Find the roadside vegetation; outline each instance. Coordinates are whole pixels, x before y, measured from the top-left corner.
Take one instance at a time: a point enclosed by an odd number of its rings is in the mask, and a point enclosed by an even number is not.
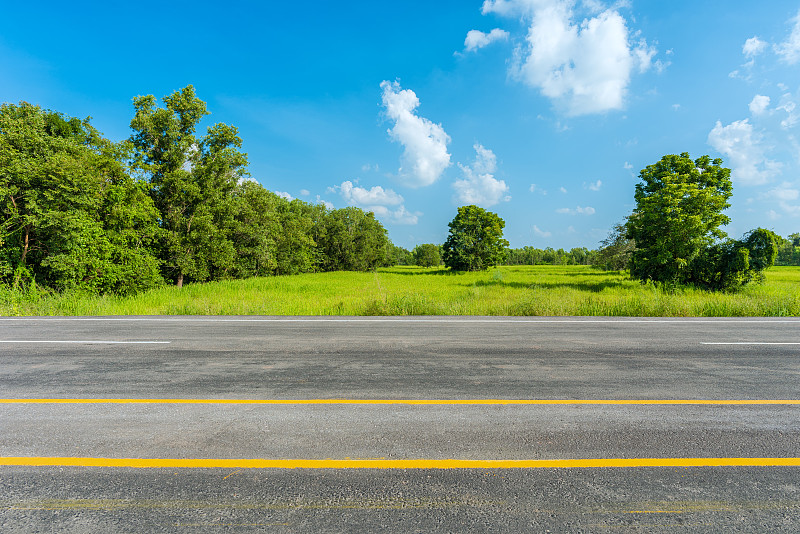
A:
[[[251,179],[236,127],[218,123],[198,132],[201,119],[210,113],[191,85],[158,100],[152,95],[135,97],[130,138],[115,144],[85,121],[25,103],[0,105],[0,315],[116,315],[145,314],[303,315],[760,316],[798,315],[799,268],[769,269],[772,265],[800,265],[800,233],[783,238],[764,228],[753,229],[736,241],[723,232],[733,185],[722,160],[669,154],[641,171],[635,193],[636,206],[623,222],[616,225],[597,249],[509,248],[503,218],[476,205],[459,207],[443,244],[425,243],[408,250],[392,244],[376,215],[351,206],[339,209],[285,198]]]
[[[627,272],[597,270],[587,266],[502,266],[486,271],[457,273],[441,267],[429,268],[399,266],[379,269],[375,272],[328,272],[187,284],[181,289],[174,286],[165,286],[131,296],[97,295],[78,291],[58,293],[38,292],[35,287],[22,291],[0,290],[0,315],[403,315],[610,316],[676,317],[753,316],[800,316],[800,267],[774,267],[766,270],[764,284],[749,285],[736,292],[716,292],[685,287],[669,289],[653,283],[642,284],[630,278]]]

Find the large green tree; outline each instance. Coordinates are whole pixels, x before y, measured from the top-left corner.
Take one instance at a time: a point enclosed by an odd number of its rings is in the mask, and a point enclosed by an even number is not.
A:
[[[356,207],[348,207],[327,211],[320,222],[322,226],[316,236],[319,253],[320,268],[325,271],[347,270],[352,271],[368,271],[391,263],[391,248],[386,229],[375,217],[373,212],[366,212]]]
[[[131,141],[135,149],[134,165],[149,178],[151,195],[161,215],[161,225],[164,231],[160,252],[166,276],[181,286],[186,278],[197,281],[232,276],[236,269],[236,250],[231,234],[236,226],[235,215],[236,204],[234,192],[238,184],[246,175],[247,157],[239,149],[242,143],[236,128],[220,123],[211,126],[203,137],[198,137],[196,131],[201,119],[209,113],[205,103],[197,97],[191,85],[163,98],[164,108],[159,108],[153,95],[134,97],[135,115],[130,125],[134,132]]]
[[[504,261],[507,248],[509,244],[503,237],[503,229],[506,223],[496,214],[474,205],[459,207],[455,218],[449,224],[449,235],[443,246],[443,258],[445,265],[456,271],[475,271],[487,269]]]
[[[427,243],[418,245],[414,248],[412,252],[414,263],[416,266],[429,267],[439,266],[441,262],[441,254],[439,245]]]
[[[639,174],[640,181],[635,188],[636,207],[626,223],[627,237],[635,242],[635,250],[631,253],[630,267],[631,275],[638,280],[681,284],[690,282],[692,277],[692,264],[706,249],[726,236],[720,227],[730,221],[722,212],[731,205],[727,202],[733,193],[729,169],[722,166],[722,160],[705,156],[692,160],[688,153],[677,155],[665,155],[660,161],[645,168]]]
[[[145,184],[132,178],[122,163],[127,157],[126,144],[115,144],[102,137],[87,120],[72,118],[25,103],[0,105],[0,273],[0,278],[16,288],[23,280],[58,289],[80,288],[100,292],[130,293],[156,285],[161,281],[157,259],[153,256],[151,248],[158,235],[157,212],[146,193]]]

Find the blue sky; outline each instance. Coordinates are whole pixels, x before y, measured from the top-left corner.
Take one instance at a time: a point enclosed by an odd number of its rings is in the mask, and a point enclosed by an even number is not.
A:
[[[280,194],[339,207],[354,205],[376,212],[396,244],[410,248],[421,242],[443,243],[457,206],[474,203],[497,213],[506,221],[506,235],[512,246],[595,247],[613,225],[631,212],[638,171],[669,153],[720,156],[733,171],[734,187],[728,232],[733,238],[760,225],[785,236],[800,228],[800,1],[724,1],[466,0],[406,1],[398,2],[149,2],[14,2],[6,4],[0,24],[0,102],[27,101],[80,118],[90,115],[95,126],[115,141],[128,137],[134,95],[153,94],[159,98],[191,83],[212,112],[203,125],[224,122],[240,128],[252,178]]]

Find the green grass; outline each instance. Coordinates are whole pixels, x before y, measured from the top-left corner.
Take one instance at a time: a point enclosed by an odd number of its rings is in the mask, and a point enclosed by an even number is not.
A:
[[[130,297],[96,296],[77,293],[52,294],[30,290],[24,293],[0,289],[0,315],[383,315],[491,315],[544,316],[699,316],[799,316],[800,310],[800,267],[774,267],[768,270],[765,284],[749,286],[736,294],[714,293],[692,289],[666,291],[628,279],[625,273],[599,271],[583,266],[502,267],[479,273],[453,273],[437,268],[398,267],[382,269],[375,273],[335,272],[186,285],[183,289],[166,287]]]

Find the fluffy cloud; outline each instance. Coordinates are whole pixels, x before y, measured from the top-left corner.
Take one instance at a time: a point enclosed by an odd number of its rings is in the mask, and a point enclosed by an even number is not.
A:
[[[464,43],[465,47],[465,52],[471,52],[484,47],[496,41],[505,40],[509,39],[509,32],[496,28],[487,33],[476,30],[470,30],[468,33]]]
[[[574,0],[485,0],[482,13],[495,13],[508,16],[518,16],[530,23],[525,47],[516,51],[517,59],[511,70],[512,76],[533,87],[565,109],[569,115],[585,115],[623,108],[632,71],[636,68],[642,73],[652,66],[656,50],[642,39],[632,44],[626,21],[615,9],[602,10],[598,3],[587,4],[594,16],[575,23]],[[664,63],[655,62],[659,70],[664,69]]]
[[[770,103],[770,99],[768,96],[760,95],[755,95],[751,102],[749,106],[750,111],[755,115],[759,115],[763,114],[766,110]]]
[[[450,138],[441,126],[415,114],[420,102],[415,93],[408,89],[402,90],[397,82],[383,81],[380,86],[383,90],[382,100],[387,116],[396,123],[388,132],[393,140],[403,145],[404,149],[399,173],[405,184],[411,187],[427,187],[437,181],[444,171],[451,163],[447,148]]]
[[[561,208],[556,210],[556,213],[562,214],[573,215],[584,215],[588,216],[596,213],[596,210],[592,207],[589,206],[585,207],[578,206],[574,209],[568,208]]]
[[[783,61],[791,65],[793,65],[800,61],[800,12],[797,13],[799,14],[790,21],[795,23],[792,30],[786,41],[774,46],[775,51]]]
[[[765,183],[780,172],[780,163],[767,159],[765,155],[766,149],[763,145],[761,135],[753,130],[753,126],[749,123],[748,118],[723,126],[719,120],[708,136],[708,144],[719,152],[727,156],[733,169],[732,178],[745,185],[757,185]]]
[[[496,170],[496,156],[492,151],[479,144],[474,144],[477,155],[472,167],[459,164],[464,176],[463,180],[457,180],[452,184],[456,192],[454,199],[459,203],[474,204],[484,206],[491,206],[503,201],[508,201],[511,197],[507,195],[509,189],[504,181],[495,179],[493,174]]]
[[[400,224],[417,224],[419,213],[409,213],[403,205],[404,198],[390,189],[385,189],[380,186],[375,186],[369,189],[354,185],[351,181],[345,181],[340,185],[329,188],[329,192],[338,192],[348,205],[356,206],[367,211],[372,211],[378,218]]]
[[[283,198],[289,201],[293,201],[293,197],[287,192],[275,191],[273,192],[278,196]]]
[[[760,54],[763,53],[767,46],[766,42],[762,41],[756,36],[755,36],[746,40],[743,46],[742,51],[746,58],[751,59]]]
[[[351,181],[346,181],[337,187],[343,199],[352,205],[361,206],[384,205],[399,205],[403,203],[403,197],[396,193],[390,189],[384,189],[380,186],[375,186],[368,190],[362,187],[354,186]]]

